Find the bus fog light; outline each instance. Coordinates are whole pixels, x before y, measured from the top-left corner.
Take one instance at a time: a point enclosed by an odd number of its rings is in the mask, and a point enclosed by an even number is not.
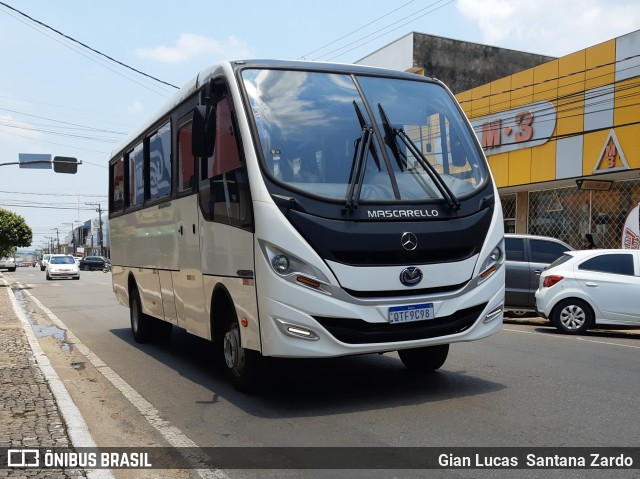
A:
[[[314,341],[319,340],[319,336],[313,331],[305,327],[295,324],[289,323],[283,320],[275,318],[275,320],[279,330],[284,334],[292,337]]]
[[[274,256],[271,262],[272,266],[276,272],[280,274],[284,274],[288,271],[290,264],[289,260],[286,256],[282,254],[277,254],[279,255]]]

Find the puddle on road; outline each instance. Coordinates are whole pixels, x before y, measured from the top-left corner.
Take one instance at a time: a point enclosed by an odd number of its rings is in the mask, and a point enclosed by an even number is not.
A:
[[[14,284],[12,287],[13,292],[24,314],[30,323],[35,334],[38,339],[46,337],[51,337],[59,341],[65,341],[66,330],[61,329],[54,325],[49,324],[45,325],[39,324],[29,307],[29,298],[22,292],[22,288],[18,285]],[[64,350],[68,351],[72,348],[69,344],[63,343],[61,347]]]

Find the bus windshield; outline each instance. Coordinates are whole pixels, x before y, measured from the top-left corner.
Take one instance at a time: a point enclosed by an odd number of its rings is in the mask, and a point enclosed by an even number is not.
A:
[[[356,191],[356,201],[417,201],[444,200],[442,182],[454,198],[468,195],[481,186],[488,177],[486,162],[473,141],[472,134],[458,108],[447,91],[435,82],[336,73],[259,69],[247,69],[242,72],[243,81],[263,155],[263,171],[285,187],[301,193],[349,202],[349,195]]]

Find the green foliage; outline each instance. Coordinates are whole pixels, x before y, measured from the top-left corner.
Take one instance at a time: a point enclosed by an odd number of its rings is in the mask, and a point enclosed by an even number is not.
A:
[[[11,256],[17,247],[25,247],[30,246],[32,239],[32,230],[26,223],[23,217],[16,214],[10,211],[0,208],[0,257]]]

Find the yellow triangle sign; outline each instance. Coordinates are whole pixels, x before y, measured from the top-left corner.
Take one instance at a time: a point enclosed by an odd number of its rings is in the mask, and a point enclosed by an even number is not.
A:
[[[614,129],[611,129],[598,158],[599,158],[594,168],[593,173],[602,173],[630,169],[623,151],[615,133]]]

